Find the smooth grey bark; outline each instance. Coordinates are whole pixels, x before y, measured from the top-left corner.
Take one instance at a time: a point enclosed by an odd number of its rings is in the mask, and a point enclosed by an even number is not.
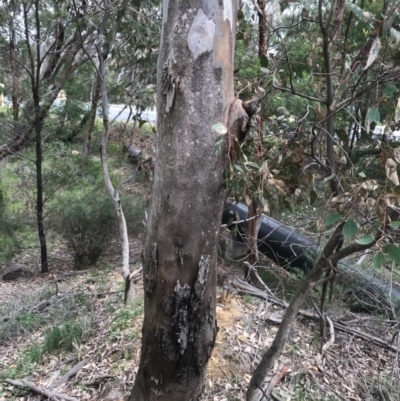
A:
[[[163,23],[158,65],[157,112],[158,135],[156,162],[152,198],[148,215],[147,228],[143,257],[145,301],[141,361],[129,401],[182,401],[197,400],[201,394],[208,361],[212,352],[218,328],[215,315],[217,246],[225,193],[222,183],[222,174],[227,158],[227,139],[223,140],[222,153],[217,152],[215,145],[219,134],[211,128],[214,124],[223,123],[230,128],[228,135],[233,134],[236,118],[243,118],[240,100],[235,100],[233,86],[233,67],[237,6],[236,0],[213,0],[167,1],[163,2]]]

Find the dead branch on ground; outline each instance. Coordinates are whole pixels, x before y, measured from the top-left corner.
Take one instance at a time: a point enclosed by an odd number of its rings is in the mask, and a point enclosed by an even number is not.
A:
[[[361,331],[348,327],[343,323],[332,321],[333,328],[338,331],[350,334],[365,341],[397,353],[397,347],[382,339]],[[243,293],[251,295],[267,301],[284,308],[288,307],[287,303],[269,295],[263,291],[241,280],[236,279],[232,281],[233,287],[237,289],[238,293]],[[300,309],[298,315],[315,321],[319,321],[320,317],[312,312]],[[266,319],[274,324],[280,324],[282,320],[271,316]]]
[[[45,397],[51,400],[79,401],[78,399],[64,394],[51,391],[48,389],[42,389],[36,386],[35,384],[24,379],[16,380],[8,379],[3,380],[7,383],[17,387],[27,388],[34,393]]]
[[[86,363],[86,361],[81,361],[73,367],[64,375],[60,378],[51,384],[46,390],[50,390],[58,387],[67,382],[72,377],[76,375],[82,368]]]

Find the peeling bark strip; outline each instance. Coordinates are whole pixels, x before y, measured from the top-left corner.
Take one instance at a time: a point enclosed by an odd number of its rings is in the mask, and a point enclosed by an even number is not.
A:
[[[151,294],[153,290],[157,273],[157,243],[153,243],[150,250],[149,259],[150,263],[149,264],[149,268],[147,273],[145,276],[146,293]]]
[[[217,329],[215,314],[216,296],[216,263],[218,238],[225,194],[222,182],[222,174],[227,161],[227,140],[222,153],[217,155],[215,151],[216,134],[211,127],[219,122],[228,125],[228,110],[235,100],[233,81],[233,67],[237,6],[238,0],[213,0],[163,1],[163,23],[158,62],[157,113],[157,154],[151,202],[148,213],[147,228],[143,254],[145,297],[141,360],[129,401],[196,401],[201,395],[208,361],[214,345]]]
[[[202,254],[199,264],[199,270],[197,279],[195,285],[195,294],[198,302],[202,302],[203,296],[204,291],[209,271],[210,265],[211,260],[209,255],[203,256]]]
[[[196,344],[194,343],[196,339],[196,332],[199,328],[197,323],[197,314],[203,302],[203,295],[209,271],[210,263],[210,255],[203,256],[202,254],[199,264],[199,270],[197,279],[194,287],[194,291],[185,283],[182,287],[178,280],[174,292],[175,313],[173,317],[173,326],[174,326],[180,353],[182,356],[189,345],[196,350]]]
[[[246,135],[250,128],[252,116],[255,114],[260,103],[265,96],[265,92],[263,88],[258,88],[258,90],[252,98],[244,102],[239,99],[235,99],[227,111],[228,115],[227,119],[229,122],[230,134],[236,137],[240,144],[245,140]]]
[[[164,64],[162,76],[162,94],[166,96],[166,105],[165,110],[168,114],[172,107],[175,94],[176,87],[179,82],[179,77],[174,75],[172,68],[173,64],[171,58],[169,58]]]
[[[180,354],[183,355],[183,354],[187,348],[189,327],[188,316],[189,311],[190,307],[190,297],[191,288],[186,284],[181,286],[178,280],[175,290],[175,314],[173,317],[173,324],[177,338],[177,342],[179,347]]]

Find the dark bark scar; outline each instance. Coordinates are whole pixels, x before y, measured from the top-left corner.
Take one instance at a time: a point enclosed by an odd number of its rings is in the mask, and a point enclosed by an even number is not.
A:
[[[146,275],[146,292],[147,294],[151,294],[154,288],[158,265],[157,264],[157,243],[153,243],[151,246],[149,254],[149,266],[148,271]]]
[[[179,78],[175,76],[173,72],[172,65],[172,61],[170,56],[164,64],[162,76],[162,94],[166,96],[166,101],[165,110],[168,114],[173,105],[176,89],[179,83]]]

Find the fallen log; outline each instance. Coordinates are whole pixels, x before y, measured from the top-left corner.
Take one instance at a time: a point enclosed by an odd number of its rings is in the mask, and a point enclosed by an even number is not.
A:
[[[60,378],[58,379],[53,383],[45,390],[47,390],[51,391],[52,389],[56,388],[69,381],[70,378],[74,376],[85,366],[86,362],[87,361],[81,361],[72,368],[65,374]]]
[[[299,234],[292,229],[267,216],[263,216],[259,230],[257,245],[260,252],[284,268],[299,268],[306,271],[311,269],[319,253],[313,241]],[[229,225],[232,221],[241,220],[237,226],[241,233],[245,234],[247,223],[246,219],[248,211],[248,207],[241,203],[231,205],[224,210],[222,223]]]
[[[24,379],[14,380],[7,378],[3,380],[7,383],[17,387],[27,388],[34,393],[45,397],[51,400],[58,399],[69,401],[78,401],[78,399],[64,394],[51,391],[47,389],[42,389],[36,386],[35,384]]]
[[[319,247],[313,241],[290,228],[267,216],[263,216],[258,234],[257,246],[259,251],[282,267],[288,270],[295,268],[299,269],[306,273],[312,268],[320,253]],[[387,283],[366,271],[356,270],[353,265],[348,265],[345,260],[338,264],[338,282],[351,292],[352,310],[357,312],[369,312],[377,309],[386,311],[389,315],[393,316],[393,308],[400,311],[400,287],[391,283]],[[230,227],[234,221],[240,221],[235,225],[245,238],[247,223],[246,219],[248,210],[247,206],[241,203],[236,203],[226,208],[223,214],[222,223]]]

